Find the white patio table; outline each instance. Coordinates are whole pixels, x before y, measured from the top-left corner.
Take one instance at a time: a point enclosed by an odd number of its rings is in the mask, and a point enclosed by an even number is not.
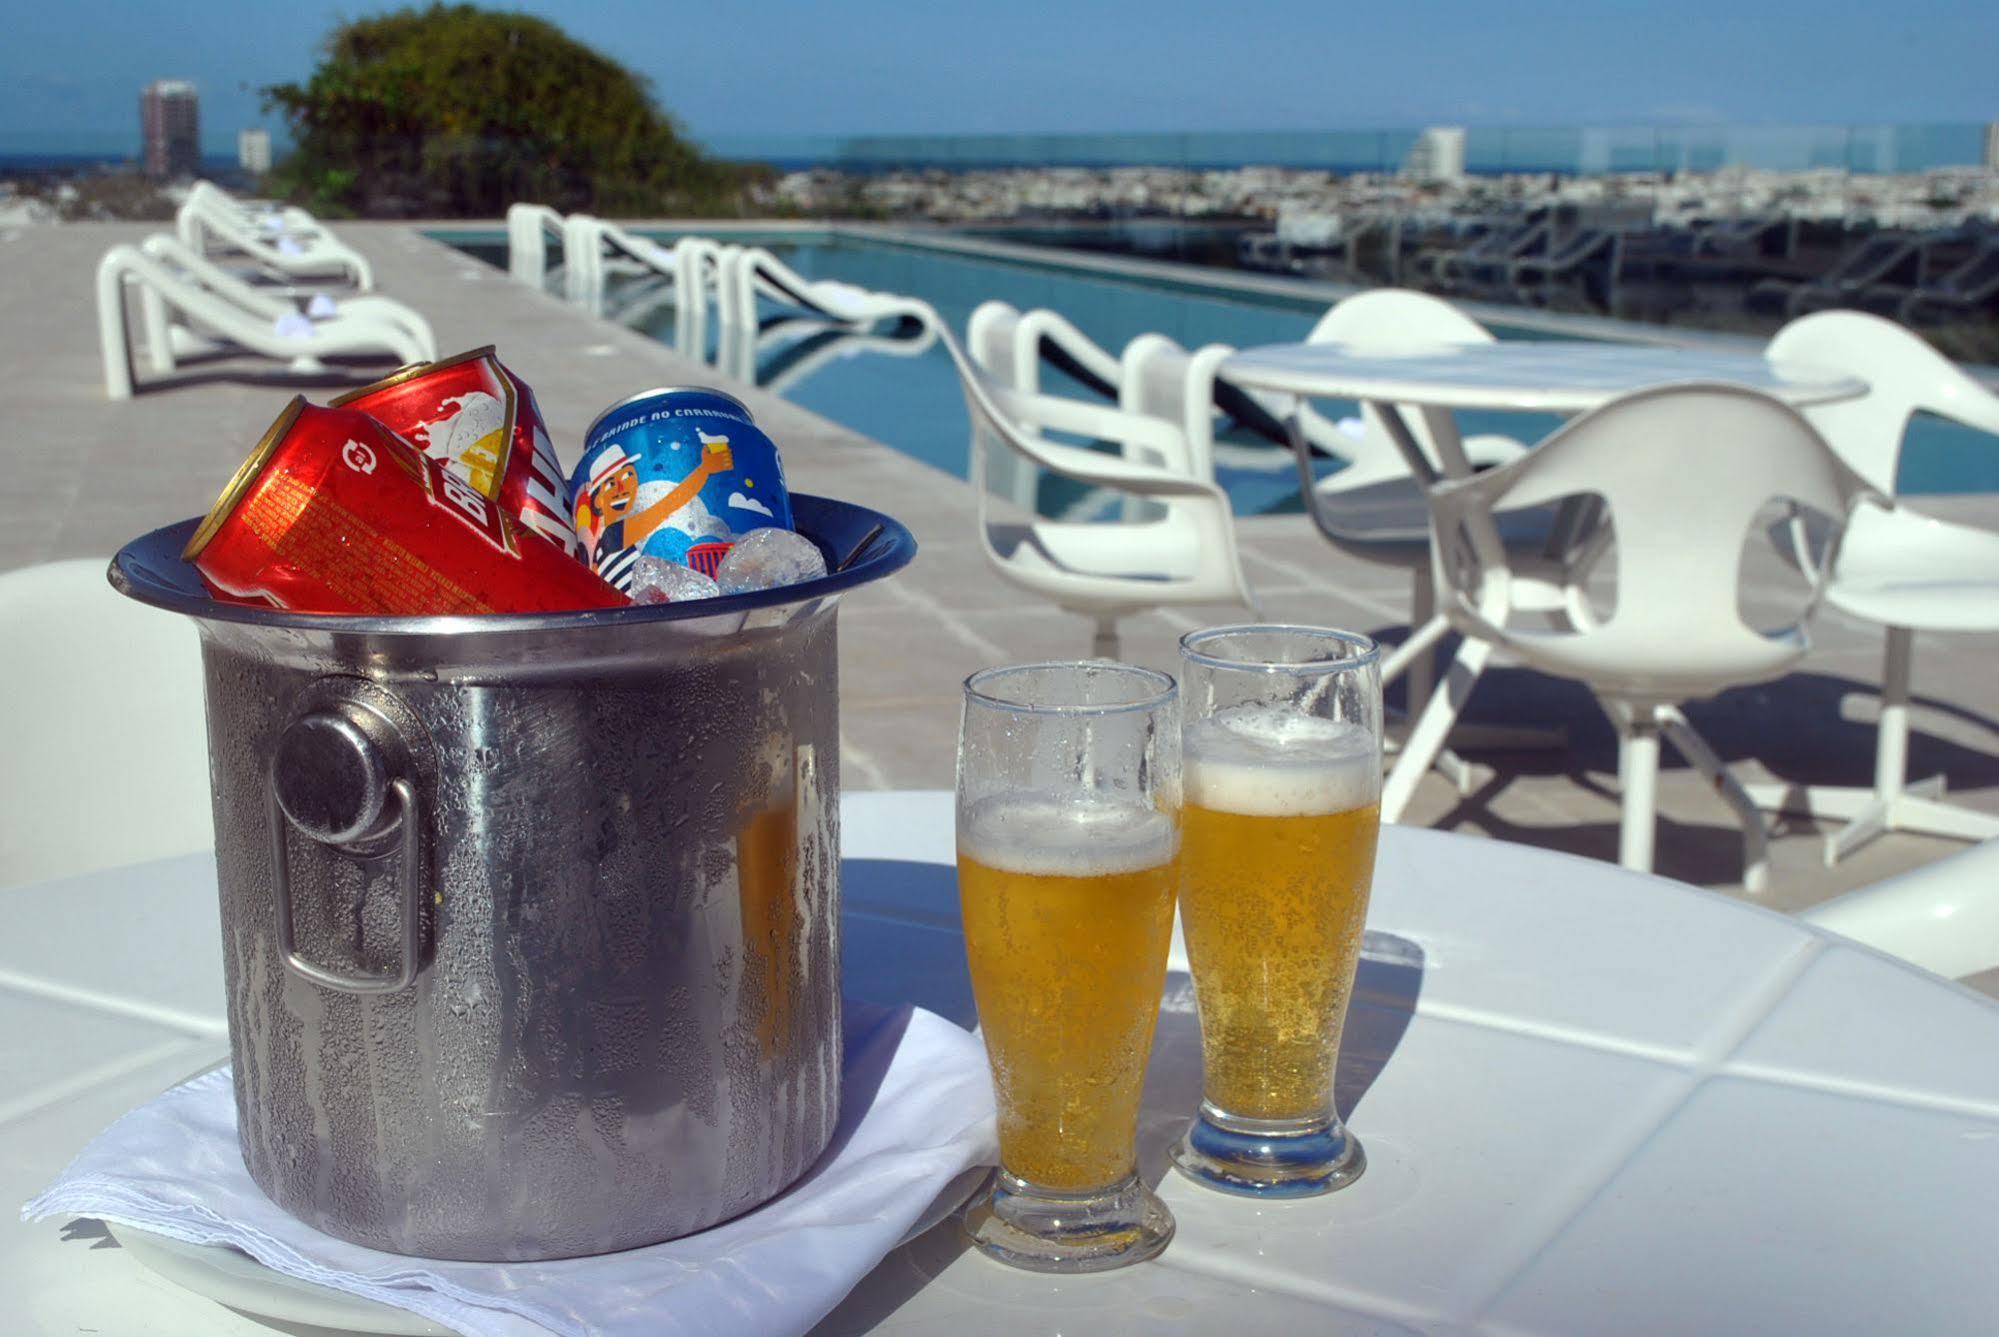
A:
[[[961,1248],[947,1223],[892,1254],[821,1326],[822,1333],[1153,1333],[1988,1334],[1999,1320],[1999,1270],[1990,1263],[1999,1167],[1999,1005],[1776,914],[1607,865],[1472,837],[1390,827],[1384,831],[1367,951],[1341,1066],[1341,1099],[1370,1159],[1359,1183],[1326,1199],[1264,1205],[1206,1192],[1165,1169],[1163,1152],[1198,1096],[1197,1033],[1186,976],[1170,975],[1142,1120],[1141,1157],[1179,1221],[1179,1235],[1159,1261],[1112,1274],[1058,1280],[1009,1270]],[[226,1051],[212,862],[200,855],[0,892],[0,1191],[23,1201],[108,1121]],[[848,991],[881,1000],[914,1000],[968,1025],[972,1017],[957,923],[949,794],[851,794],[844,804]],[[94,1224],[0,1225],[0,1291],[11,1331],[267,1335],[270,1330],[156,1276]],[[327,1310],[371,1331],[426,1331],[395,1311]]]

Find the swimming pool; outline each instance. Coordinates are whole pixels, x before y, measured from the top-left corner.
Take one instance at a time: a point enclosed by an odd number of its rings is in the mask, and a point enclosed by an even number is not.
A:
[[[975,306],[994,297],[1022,309],[1052,307],[1113,353],[1142,332],[1158,331],[1191,348],[1214,342],[1245,346],[1301,340],[1325,309],[1319,295],[1286,296],[1266,284],[1253,293],[1216,285],[1190,267],[1186,281],[1164,282],[1157,276],[1092,271],[1057,262],[974,254],[840,231],[729,231],[726,240],[765,246],[809,279],[833,278],[868,288],[923,297],[961,334]],[[805,408],[961,477],[967,466],[967,419],[955,371],[943,346],[819,334],[779,343],[759,359],[757,379]],[[1999,490],[1999,439],[1933,418],[1916,421],[1902,462],[1902,491],[1966,492]],[[1238,432],[1216,472],[1239,515],[1299,510],[1295,470],[1287,449]],[[614,276],[605,292],[605,313],[670,344],[675,338],[675,312],[655,282]],[[1530,442],[1547,433],[1558,420],[1541,414],[1464,413],[1459,416],[1466,432],[1502,432]],[[504,234],[437,229],[429,235],[502,268],[507,264]],[[1544,327],[1488,325],[1502,339],[1561,338]],[[1039,504],[1046,515],[1077,504],[1075,495],[1056,487]],[[1081,388],[1050,367],[1043,384],[1054,392]],[[676,232],[648,229],[643,234],[670,245]]]

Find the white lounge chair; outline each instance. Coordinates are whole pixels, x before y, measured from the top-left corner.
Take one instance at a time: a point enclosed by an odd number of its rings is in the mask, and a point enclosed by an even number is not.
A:
[[[212,182],[204,179],[195,182],[184,199],[201,198],[206,206],[231,212],[262,235],[273,238],[286,233],[300,240],[326,231],[325,226],[315,217],[303,209],[272,200],[237,197]]]
[[[754,329],[758,321],[756,299],[761,295],[791,309],[836,325],[867,326],[890,320],[928,320],[931,308],[919,299],[870,290],[838,280],[808,280],[760,245],[734,249],[723,272],[723,305],[722,322]]]
[[[1790,624],[1765,630],[1747,624],[1738,605],[1742,547],[1769,503],[1787,501],[1825,517],[1832,551],[1853,502],[1870,491],[1798,412],[1761,392],[1726,384],[1686,384],[1630,393],[1572,421],[1513,464],[1432,488],[1429,497],[1440,550],[1437,563],[1445,614],[1466,637],[1446,684],[1427,708],[1384,787],[1382,817],[1396,820],[1492,651],[1502,650],[1533,668],[1585,683],[1618,729],[1623,800],[1619,862],[1638,871],[1652,868],[1660,739],[1669,739],[1734,809],[1744,828],[1746,888],[1760,891],[1767,879],[1767,835],[1756,804],[1680,711],[1680,702],[1781,676],[1805,654],[1809,601]],[[1616,538],[1616,601],[1608,617],[1563,629],[1512,624],[1511,568],[1493,517],[1499,507],[1545,506],[1576,496],[1601,496]]]
[[[1161,606],[1192,604],[1256,606],[1237,553],[1230,505],[1219,485],[1197,474],[1185,430],[1167,418],[1014,389],[986,374],[938,321],[941,334],[959,372],[971,420],[970,477],[979,509],[979,536],[989,564],[1002,579],[1095,622],[1093,653],[1114,658],[1119,651],[1118,620]],[[1030,511],[994,515],[995,497],[986,485],[987,456],[994,448],[1017,455],[1035,467],[1090,487],[1131,495],[1146,504],[1148,519],[1088,522],[1041,519]],[[1050,440],[1047,431],[1117,445],[1117,455]]]
[[[708,314],[711,305],[719,310],[725,327],[737,303],[730,290],[734,249],[701,236],[684,236],[671,249],[606,220],[580,213],[570,215],[563,223],[565,291],[570,301],[596,309],[602,308],[607,275],[614,270],[661,275],[672,283],[676,317],[675,348],[696,360],[709,361]],[[727,350],[718,347],[716,358],[720,361]]]
[[[508,240],[509,274],[516,280],[537,288],[543,286],[547,275],[547,239],[551,234],[559,241],[566,241],[566,221],[561,213],[546,205],[518,202],[509,206],[505,217]],[[565,249],[565,265],[569,261]]]
[[[270,323],[274,332],[285,333],[303,330],[302,320],[317,324],[338,318],[350,319],[357,328],[376,321],[407,334],[428,351],[425,360],[435,360],[437,344],[430,326],[420,313],[393,299],[374,293],[335,295],[264,287],[249,283],[189,248],[172,234],[158,233],[141,242],[141,250],[178,271],[181,276],[251,315]],[[178,359],[213,355],[230,349],[228,342],[191,328],[183,311],[179,320],[170,320],[163,294],[143,283],[139,287],[142,322],[153,372],[171,374]]]
[[[132,345],[125,294],[127,284],[140,288],[142,309],[149,300],[160,304],[147,318],[159,331],[170,327],[173,312],[196,325],[206,336],[222,338],[244,350],[286,362],[303,373],[321,370],[323,356],[376,355],[402,363],[433,360],[435,345],[405,327],[357,315],[338,315],[281,331],[274,321],[255,315],[135,246],[119,245],[106,252],[97,270],[96,289],[100,343],[107,395],[116,400],[133,394]]]
[[[1856,513],[1825,590],[1826,601],[1843,612],[1887,628],[1874,783],[1869,789],[1787,785],[1758,786],[1753,792],[1769,808],[1847,822],[1826,840],[1828,866],[1885,831],[1904,830],[1970,840],[1999,838],[1999,818],[1944,802],[1943,777],[1906,781],[1913,632],[1981,632],[1999,630],[1999,533],[1926,517],[1884,501]],[[1916,336],[1877,316],[1834,310],[1803,317],[1782,328],[1767,348],[1770,359],[1848,373],[1869,383],[1865,396],[1811,407],[1805,413],[1849,466],[1886,498],[1894,495],[1906,427],[1921,410],[1999,435],[1999,398]]]
[[[1844,895],[1806,911],[1799,917],[1810,923],[1901,958],[1944,977],[1957,979],[1999,967],[1999,842],[1988,841],[1919,868]]]
[[[561,221],[565,260],[565,290],[570,300],[589,305],[601,295],[607,277],[611,272],[638,273],[650,271],[677,279],[680,265],[673,251],[616,223],[579,212]]]
[[[295,277],[344,276],[363,291],[374,288],[373,270],[367,259],[309,216],[299,221],[281,214],[275,230],[244,211],[241,206],[215,189],[192,191],[176,214],[176,233],[192,250],[207,253],[211,239],[243,254],[268,270]]]
[[[46,564],[0,573],[0,737],[7,739],[0,766],[0,887],[207,849],[213,836],[198,636],[189,620],[127,600],[109,586],[102,557]],[[78,722],[88,722],[87,743]]]

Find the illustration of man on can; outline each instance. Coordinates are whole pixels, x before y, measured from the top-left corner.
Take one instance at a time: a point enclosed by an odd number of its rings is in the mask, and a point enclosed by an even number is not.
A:
[[[726,539],[731,531],[708,513],[698,494],[710,478],[734,466],[727,437],[702,435],[700,460],[688,474],[658,496],[641,501],[642,491],[657,491],[657,484],[640,487],[639,458],[615,443],[603,447],[591,461],[585,485],[578,493],[575,517],[577,529],[592,566],[602,578],[621,589],[629,589],[633,567],[649,540],[666,525],[684,534],[690,541],[678,551],[659,554],[683,561],[704,534],[714,533]]]

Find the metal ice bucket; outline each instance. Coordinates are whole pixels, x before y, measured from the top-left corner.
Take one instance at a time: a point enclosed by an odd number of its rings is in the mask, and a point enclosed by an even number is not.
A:
[[[571,614],[422,619],[310,615],[213,601],[179,555],[193,520],[128,544],[110,570],[124,594],[196,618],[202,639],[227,992],[241,1146],[252,1177],[279,1205],[327,1232],[376,1248],[443,1259],[526,1260],[610,1252],[689,1234],[768,1200],[796,1180],[824,1149],[837,1118],[840,1079],[837,594],[906,565],[915,545],[901,524],[857,506],[796,495],[797,525],[845,569],[805,585],[696,603]]]

